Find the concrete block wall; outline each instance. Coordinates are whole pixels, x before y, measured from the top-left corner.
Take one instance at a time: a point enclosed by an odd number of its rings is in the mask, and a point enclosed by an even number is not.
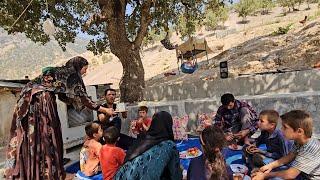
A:
[[[258,113],[266,109],[272,109],[276,110],[281,114],[296,109],[302,109],[308,111],[312,116],[314,120],[314,133],[316,137],[320,138],[320,90],[315,92],[308,92],[300,93],[302,92],[264,95],[242,96],[236,96],[236,99],[242,100],[247,102],[253,106]],[[195,134],[196,124],[196,115],[199,113],[208,113],[217,111],[217,110],[220,105],[220,98],[221,97],[217,98],[208,98],[192,100],[169,101],[161,102],[146,102],[140,103],[149,107],[148,115],[151,116],[156,112],[163,110],[170,112],[174,116],[180,116],[189,115],[190,119],[188,126],[188,130]],[[123,123],[123,132],[127,134],[130,120],[135,119],[137,115],[138,106],[128,106],[128,118]]]
[[[190,115],[191,120],[188,126],[190,131],[195,131],[195,118],[198,113],[207,113],[217,111],[220,104],[220,98],[222,94],[229,92],[235,95],[237,99],[248,101],[255,108],[258,113],[265,109],[275,109],[281,114],[294,109],[303,109],[311,113],[314,120],[314,133],[320,138],[320,71],[316,69],[312,70],[298,71],[282,73],[260,75],[242,76],[236,78],[218,79],[211,81],[204,81],[200,80],[196,82],[190,83],[186,82],[166,85],[156,85],[146,88],[144,92],[146,102],[140,103],[146,105],[150,108],[149,116],[155,112],[161,110],[169,111],[174,116]],[[129,109],[129,119],[134,119],[137,115],[137,106],[131,106]]]
[[[282,93],[307,92],[320,91],[320,70],[307,70],[305,71],[298,71],[282,73],[250,76],[241,76],[236,78],[220,79],[209,81],[200,80],[193,83],[183,82],[182,84],[160,85],[156,85],[146,88],[144,92],[144,97],[146,101],[170,101],[192,99],[215,98],[219,98],[226,92],[231,92],[237,96],[252,95],[275,94]]]

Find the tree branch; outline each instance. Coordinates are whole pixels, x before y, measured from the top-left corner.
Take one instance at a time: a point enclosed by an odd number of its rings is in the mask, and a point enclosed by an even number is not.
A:
[[[151,7],[153,3],[153,0],[146,0],[142,5],[141,10],[140,27],[137,33],[137,34],[136,38],[134,42],[134,48],[140,48],[141,45],[144,37],[145,37],[147,33],[147,29],[149,25],[152,21],[152,17],[150,13],[149,12]]]
[[[86,31],[87,31],[92,24],[99,24],[103,22],[105,22],[109,19],[101,14],[95,14],[88,19],[83,27],[83,30]]]
[[[87,31],[91,25],[96,24],[100,24],[100,23],[108,21],[109,18],[110,20],[110,16],[108,16],[109,14],[104,13],[105,10],[108,4],[110,4],[111,3],[107,0],[97,0],[97,2],[100,8],[101,12],[99,13],[97,13],[91,16],[85,23],[82,30]]]

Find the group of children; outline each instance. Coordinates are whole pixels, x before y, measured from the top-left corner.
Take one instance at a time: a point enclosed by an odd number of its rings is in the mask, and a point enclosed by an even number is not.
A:
[[[92,122],[86,125],[85,130],[87,135],[87,139],[84,144],[80,152],[80,169],[82,174],[87,177],[91,177],[97,175],[101,177],[97,179],[102,179],[106,180],[113,179],[113,177],[117,171],[119,167],[123,164],[126,152],[124,150],[118,147],[116,147],[116,143],[119,139],[120,134],[118,129],[116,127],[112,126],[103,131],[99,122]],[[101,146],[100,138],[103,138],[105,144]],[[102,175],[97,173],[102,170]]]
[[[277,178],[286,179],[313,179],[311,180],[320,179],[320,141],[312,137],[313,125],[313,121],[311,117],[307,112],[300,110],[294,110],[286,113],[281,116],[275,110],[264,110],[259,115],[258,127],[261,132],[260,136],[254,139],[250,139],[248,135],[245,139],[245,144],[243,147],[243,154],[246,160],[248,166],[251,170],[251,176],[252,180],[257,180]],[[226,143],[225,134],[219,127],[209,126],[203,130],[200,136],[200,140],[203,148],[206,159],[206,170],[208,179],[232,179],[227,172],[231,170],[225,163],[221,154],[223,148]],[[257,147],[262,144],[266,144],[266,150],[261,150]],[[281,130],[277,129],[279,118],[282,122],[282,126]]]
[[[285,139],[280,129],[277,129],[278,120],[280,119],[278,112],[274,110],[265,110],[260,113],[259,117],[258,126],[261,132],[260,136],[254,139],[247,137],[245,139],[244,154],[248,162],[248,166],[253,169],[261,167],[265,163],[267,162],[266,159],[272,160],[276,160],[288,154],[292,142]],[[261,144],[266,144],[266,150],[262,150],[258,148]]]
[[[276,112],[270,111],[263,111],[260,116],[259,127],[262,131],[268,134],[268,136],[262,136],[267,146],[267,151],[265,152],[255,151],[262,155],[273,158],[275,161],[265,165],[254,171],[251,176],[253,180],[267,179],[276,177],[284,179],[320,179],[320,144],[319,140],[312,137],[313,127],[313,121],[309,113],[301,110],[294,110],[283,114],[280,118],[282,121],[282,128],[280,133],[276,128],[276,122],[272,118]],[[288,153],[285,143],[286,139],[293,141],[293,145]],[[278,170],[276,169],[285,165],[288,167],[283,170]],[[261,140],[262,138],[257,138]]]
[[[320,179],[320,141],[312,137],[313,123],[311,116],[307,112],[300,110],[295,110],[284,114],[280,117],[278,112],[274,110],[264,110],[259,115],[259,120],[257,125],[261,132],[260,136],[253,138],[246,136],[244,139],[243,153],[248,167],[252,171],[251,176],[253,180],[267,179],[275,177],[279,177],[283,179]],[[123,163],[126,154],[124,150],[115,146],[119,139],[120,133],[116,127],[110,127],[103,131],[98,121],[87,124],[86,129],[87,138],[80,153],[80,164],[81,172],[86,176],[92,176],[102,170],[103,179],[112,179],[119,168]],[[226,143],[226,134],[217,126],[208,126],[200,133],[200,140],[206,159],[205,165],[208,179],[232,179],[228,174],[231,168],[227,166],[222,155],[222,149]],[[131,124],[132,131],[139,136],[137,138],[143,138],[151,123],[151,119],[147,117],[148,108],[144,106],[139,108],[139,118]],[[266,144],[266,150],[259,149],[260,144]],[[282,121],[282,129],[277,129],[280,118]],[[100,140],[102,137],[105,144],[101,145]]]
[[[118,128],[114,126],[109,127],[103,131],[100,121],[95,121],[90,123],[85,126],[86,139],[80,152],[80,172],[78,172],[77,176],[84,177],[92,177],[97,176],[96,179],[112,180],[119,167],[124,163],[125,156],[126,154],[124,150],[116,146],[117,142],[118,142],[120,137],[120,133]],[[138,112],[139,116],[137,120],[133,121],[131,126],[133,130],[138,136],[138,138],[143,138],[146,132],[149,128],[151,124],[151,118],[147,117],[148,108],[145,106],[140,106]],[[102,171],[102,174],[98,172]]]

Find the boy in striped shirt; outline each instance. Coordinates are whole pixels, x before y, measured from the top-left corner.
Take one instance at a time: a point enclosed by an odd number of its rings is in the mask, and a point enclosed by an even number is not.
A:
[[[293,110],[281,116],[282,122],[282,131],[286,139],[293,140],[295,142],[292,149],[288,155],[283,157],[278,160],[271,163],[260,168],[259,172],[253,173],[252,176],[252,180],[268,179],[274,177],[279,177],[283,179],[294,179],[298,178],[299,173],[302,179],[308,179],[313,180],[320,179],[320,144],[319,140],[312,138],[313,121],[311,117],[307,112],[300,110]],[[291,167],[286,170],[274,172],[270,171],[278,167],[290,163]]]

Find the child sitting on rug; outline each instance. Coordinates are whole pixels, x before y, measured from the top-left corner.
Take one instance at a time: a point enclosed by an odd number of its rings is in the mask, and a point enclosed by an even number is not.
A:
[[[260,168],[258,172],[252,174],[252,179],[257,180],[270,179],[268,178],[278,177],[284,179],[297,179],[300,174],[300,179],[309,179],[313,180],[320,179],[320,144],[319,140],[312,137],[313,125],[313,121],[309,113],[302,110],[293,110],[281,116],[282,122],[282,131],[286,139],[294,140],[294,144],[288,155],[284,156],[277,160]],[[271,171],[276,168],[290,163],[290,168],[286,170],[278,171]]]
[[[261,135],[257,138],[255,144],[251,144],[247,141],[248,146],[245,146],[244,150],[244,154],[248,160],[248,164],[250,168],[258,168],[262,167],[265,163],[263,161],[266,157],[275,160],[279,159],[284,156],[288,155],[288,146],[287,148],[288,143],[285,139],[280,129],[276,129],[279,118],[280,118],[278,112],[274,110],[263,110],[259,115],[258,127],[261,131]],[[266,151],[261,150],[257,147],[262,144],[266,144]]]
[[[226,144],[226,140],[223,131],[219,128],[215,126],[208,126],[201,132],[200,137],[200,143],[201,143],[205,158],[205,169],[207,178],[205,179],[214,179],[221,180],[234,179],[229,175],[231,174],[232,176],[231,170],[226,164],[222,153],[222,149],[225,145]]]
[[[101,149],[100,154],[100,162],[102,170],[104,180],[109,180],[113,179],[114,176],[117,171],[122,164],[123,164],[124,160],[126,154],[122,148],[116,147],[116,144],[120,137],[120,135],[119,131],[116,127],[112,126],[108,128],[107,128],[103,135],[104,139],[106,143]]]
[[[91,122],[85,126],[85,130],[87,137],[80,152],[80,169],[82,173],[86,176],[92,176],[98,173],[99,169],[100,169],[99,164],[99,158],[100,150],[102,146],[99,142],[100,138],[102,137],[103,131],[99,123],[97,122]]]

